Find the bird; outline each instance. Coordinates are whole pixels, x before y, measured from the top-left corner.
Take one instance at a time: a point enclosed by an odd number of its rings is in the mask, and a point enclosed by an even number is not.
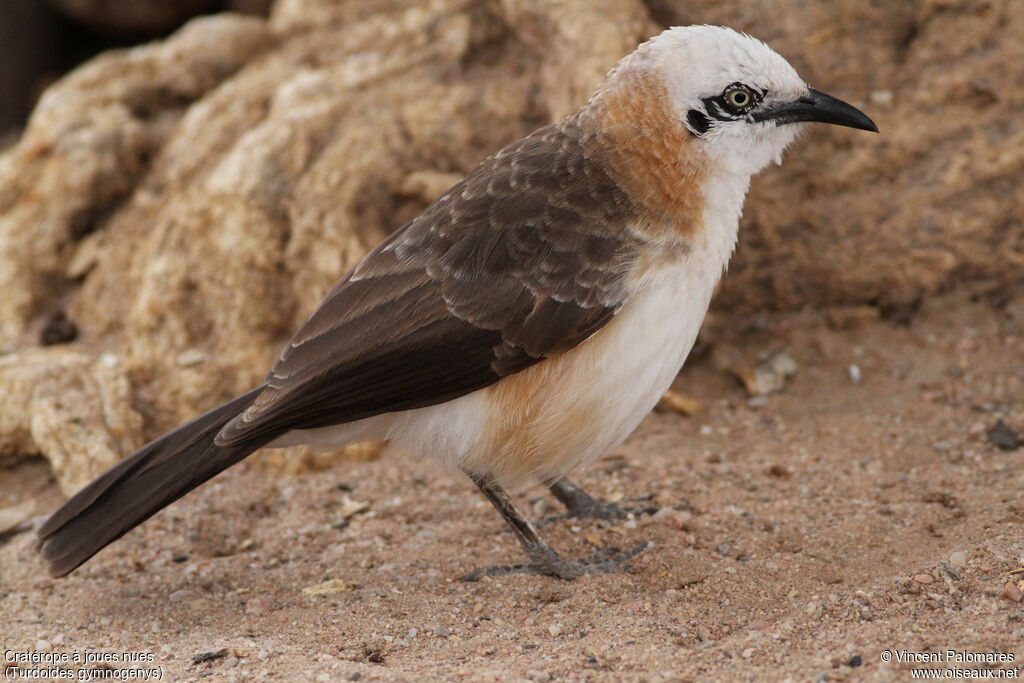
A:
[[[775,161],[812,121],[877,132],[873,121],[853,106],[808,86],[786,60],[761,40],[725,27],[701,25],[668,28],[620,60],[581,109],[504,147],[475,168],[416,217],[389,235],[341,278],[281,352],[262,384],[155,439],[89,483],[39,526],[36,545],[52,575],[65,576],[110,543],[212,477],[260,449],[302,444],[341,445],[368,439],[385,440],[466,473],[514,531],[530,561],[506,569],[570,579],[594,572],[619,570],[637,549],[576,561],[565,559],[546,543],[505,490],[526,479],[543,481],[572,514],[615,515],[622,511],[586,493],[566,478],[623,441],[654,406],[683,366],[737,242],[739,221],[751,177]]]

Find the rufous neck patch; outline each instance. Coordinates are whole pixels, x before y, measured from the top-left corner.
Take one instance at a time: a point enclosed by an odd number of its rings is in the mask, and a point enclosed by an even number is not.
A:
[[[704,204],[703,184],[710,171],[710,161],[670,106],[665,85],[651,72],[640,74],[620,72],[614,76],[580,113],[580,126],[593,136],[592,143],[599,146],[608,164],[608,173],[646,214],[647,230],[673,232],[675,237],[691,239],[702,229]],[[652,234],[652,237],[668,238],[671,234]]]

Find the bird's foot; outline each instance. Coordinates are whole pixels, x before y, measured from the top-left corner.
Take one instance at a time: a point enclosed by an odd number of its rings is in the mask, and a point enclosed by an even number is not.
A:
[[[566,561],[547,546],[529,554],[534,556],[534,562],[502,566],[493,566],[474,570],[460,579],[464,582],[475,582],[486,576],[503,576],[515,574],[524,574],[550,576],[569,581],[588,574],[617,573],[629,570],[631,566],[627,561],[644,550],[648,545],[643,544],[622,552],[616,547],[605,548],[575,562]]]
[[[634,506],[623,506],[591,496],[578,486],[563,478],[551,484],[548,489],[566,508],[567,512],[563,515],[546,519],[540,524],[544,525],[567,518],[587,518],[609,520],[619,520],[626,519],[631,515],[653,514],[658,511],[657,507],[641,503],[653,499],[653,494],[628,500],[641,504]]]

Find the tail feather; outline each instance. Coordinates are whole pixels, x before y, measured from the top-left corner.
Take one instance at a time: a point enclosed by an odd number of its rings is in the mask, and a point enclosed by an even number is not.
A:
[[[214,444],[214,439],[224,425],[251,404],[261,391],[261,387],[213,409],[151,442],[97,478],[64,504],[38,529],[38,548],[53,576],[62,576],[68,574],[110,543],[193,489],[271,441],[277,435],[268,435],[223,448]]]

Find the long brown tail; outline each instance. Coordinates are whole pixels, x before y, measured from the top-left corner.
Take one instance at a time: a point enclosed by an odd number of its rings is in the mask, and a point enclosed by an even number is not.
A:
[[[214,438],[224,425],[251,404],[262,389],[261,387],[213,409],[151,442],[98,477],[64,504],[38,530],[38,548],[53,576],[62,576],[68,574],[110,543],[193,489],[271,441],[275,434],[225,447],[215,446]]]

